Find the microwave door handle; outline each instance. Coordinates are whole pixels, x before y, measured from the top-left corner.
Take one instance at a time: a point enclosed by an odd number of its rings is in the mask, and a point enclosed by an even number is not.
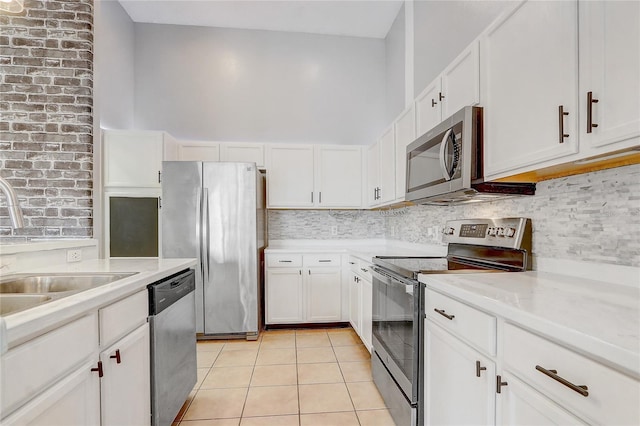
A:
[[[446,163],[445,158],[445,152],[447,143],[453,129],[454,128],[450,128],[445,134],[440,145],[440,152],[439,157],[441,170],[446,181],[452,180],[452,176],[449,173]]]

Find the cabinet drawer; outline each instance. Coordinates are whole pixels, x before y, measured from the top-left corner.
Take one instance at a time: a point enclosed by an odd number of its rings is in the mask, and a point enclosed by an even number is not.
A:
[[[98,325],[96,313],[81,318],[12,349],[2,356],[0,367],[0,388],[6,391],[0,393],[2,415],[7,415],[75,368],[98,351]]]
[[[120,301],[99,310],[100,336],[100,346],[105,347],[110,345],[120,338],[144,323],[147,319],[149,311],[148,306],[148,290],[143,290]]]
[[[476,346],[487,353],[492,355],[496,355],[496,318],[467,305],[457,301],[449,297],[428,289],[425,297],[426,315],[432,320],[446,329]]]
[[[302,255],[296,254],[268,254],[267,257],[267,267],[302,267]]]
[[[304,263],[303,261],[305,267],[320,266],[341,266],[341,255],[337,254],[305,254],[304,257]]]
[[[597,424],[635,425],[640,424],[640,408],[638,404],[640,397],[640,382],[560,345],[510,324],[504,324],[504,357],[505,369],[511,370],[525,381],[549,398],[588,421]],[[588,396],[584,396],[571,388],[570,384],[587,386]],[[555,379],[542,372],[540,368],[556,371]],[[570,383],[560,383],[561,378]]]

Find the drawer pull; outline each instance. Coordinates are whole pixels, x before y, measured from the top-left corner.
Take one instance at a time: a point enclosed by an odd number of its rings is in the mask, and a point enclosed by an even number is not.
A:
[[[103,373],[102,361],[98,361],[98,364],[96,368],[91,368],[91,371],[94,372],[98,372],[99,379],[100,378],[102,378],[104,374]]]
[[[502,381],[502,377],[499,375],[497,375],[496,386],[496,391],[499,395],[501,393],[501,389],[503,386],[507,386],[509,384],[505,381]]]
[[[356,263],[354,262],[349,262],[349,264],[353,265]]]
[[[317,262],[324,263],[329,263],[332,261],[329,259],[322,259]]]
[[[446,314],[445,310],[440,310],[436,308],[433,310],[446,318],[450,320],[453,320],[455,317],[455,315],[452,315]]]
[[[121,363],[121,355],[119,350],[120,349],[116,350],[115,355],[110,356],[111,359],[116,359],[116,363],[119,364]]]
[[[476,377],[481,377],[481,371],[483,371],[487,370],[487,367],[482,367],[480,361],[476,361]]]
[[[536,365],[535,369],[546,375],[551,378],[566,386],[585,397],[589,396],[588,387],[585,385],[576,385],[568,381],[557,374],[557,370],[548,370],[538,365]]]
[[[292,261],[290,260],[279,260],[279,263],[292,263]]]
[[[363,271],[364,273],[368,272],[368,269],[362,268],[360,268],[362,272]]]

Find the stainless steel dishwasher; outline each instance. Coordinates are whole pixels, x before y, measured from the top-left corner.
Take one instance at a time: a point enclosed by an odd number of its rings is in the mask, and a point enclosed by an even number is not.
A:
[[[151,331],[151,410],[152,426],[170,426],[197,381],[196,346],[195,311],[195,276],[193,270],[186,270],[149,285],[150,316],[149,320]]]

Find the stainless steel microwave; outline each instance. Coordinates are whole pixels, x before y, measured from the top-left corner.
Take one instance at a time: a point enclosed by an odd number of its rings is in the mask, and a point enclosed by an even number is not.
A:
[[[487,201],[517,195],[534,195],[536,183],[485,182],[483,172],[483,109],[479,107],[465,107],[429,131],[419,137],[407,147],[406,190],[405,200],[420,204],[450,204],[475,201]]]

